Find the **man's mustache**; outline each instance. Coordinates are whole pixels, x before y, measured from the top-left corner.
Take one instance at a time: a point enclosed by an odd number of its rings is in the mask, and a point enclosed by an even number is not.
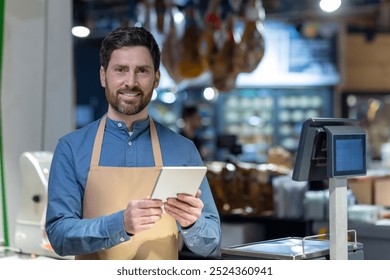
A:
[[[143,93],[143,90],[139,87],[135,86],[133,87],[128,87],[122,88],[117,90],[117,92],[124,93]]]

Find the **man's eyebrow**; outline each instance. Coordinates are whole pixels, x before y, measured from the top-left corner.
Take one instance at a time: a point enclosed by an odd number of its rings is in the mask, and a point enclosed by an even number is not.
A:
[[[140,65],[135,68],[152,68],[152,66],[150,65]]]
[[[150,65],[146,64],[144,65],[137,65],[136,68],[147,68],[151,69],[154,68]],[[114,64],[113,67],[120,67],[129,68],[129,66],[125,64],[123,64],[117,63],[119,64]]]
[[[128,68],[128,66],[127,65],[118,63],[119,64],[114,64],[113,67],[121,67]]]

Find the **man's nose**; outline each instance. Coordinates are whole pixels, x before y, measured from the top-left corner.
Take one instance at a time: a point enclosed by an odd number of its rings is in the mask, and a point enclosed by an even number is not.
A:
[[[136,85],[138,85],[138,80],[136,74],[131,72],[128,72],[128,74],[126,76],[125,82],[126,86],[127,86],[131,88],[135,86]]]

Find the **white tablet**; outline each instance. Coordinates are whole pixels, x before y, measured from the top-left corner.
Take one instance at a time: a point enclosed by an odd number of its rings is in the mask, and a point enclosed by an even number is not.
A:
[[[170,197],[177,197],[177,194],[182,193],[186,194],[195,195],[200,186],[202,182],[207,170],[207,166],[164,166],[161,171],[156,183],[152,192],[151,199],[160,199],[164,202]]]

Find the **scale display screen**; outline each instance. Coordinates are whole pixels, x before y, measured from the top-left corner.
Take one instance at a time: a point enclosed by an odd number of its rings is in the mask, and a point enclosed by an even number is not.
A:
[[[333,165],[334,163],[333,172],[333,176],[346,176],[351,175],[364,174],[366,170],[366,153],[365,155],[366,140],[364,135],[333,135]]]
[[[316,181],[325,180],[329,178],[338,177],[360,176],[366,174],[366,131],[358,125],[356,120],[332,118],[310,118],[303,123],[299,144],[296,156],[292,178],[296,181]]]

